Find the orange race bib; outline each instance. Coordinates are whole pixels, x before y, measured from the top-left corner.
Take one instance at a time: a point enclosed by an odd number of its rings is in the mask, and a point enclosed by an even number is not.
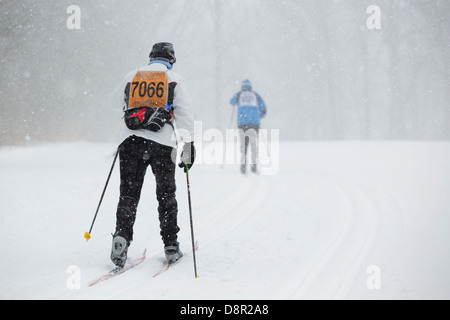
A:
[[[159,108],[166,106],[168,97],[168,86],[166,72],[144,71],[139,71],[134,77],[130,88],[128,109],[131,109],[144,107]]]

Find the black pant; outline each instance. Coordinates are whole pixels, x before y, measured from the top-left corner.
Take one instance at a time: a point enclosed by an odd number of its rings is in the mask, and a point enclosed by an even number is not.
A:
[[[119,147],[120,171],[121,182],[120,185],[120,195],[116,217],[116,233],[125,238],[130,243],[133,238],[133,227],[136,217],[136,213],[147,168],[150,165],[156,181],[156,194],[158,202],[158,210],[162,240],[166,246],[177,244],[177,234],[180,229],[177,225],[177,215],[178,211],[176,198],[175,194],[176,190],[175,175],[175,160],[172,160],[172,154],[176,155],[174,148],[162,145],[150,140],[139,137],[133,135],[124,140]]]

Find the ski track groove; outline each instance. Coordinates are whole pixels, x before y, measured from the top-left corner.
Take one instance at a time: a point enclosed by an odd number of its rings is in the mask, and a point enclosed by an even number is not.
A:
[[[239,197],[227,202],[226,206],[222,207],[221,214],[217,214],[213,220],[205,226],[199,229],[200,233],[205,236],[201,238],[202,247],[221,238],[240,225],[249,217],[254,214],[254,212],[264,200],[269,190],[269,186],[268,181],[261,176],[254,175],[252,176],[245,177],[245,186],[238,191]],[[220,226],[217,228],[212,228],[212,226]],[[245,211],[245,215],[241,213]],[[240,210],[234,210],[238,208]],[[235,212],[238,214],[233,214]]]
[[[302,274],[294,282],[294,288],[289,296],[290,299],[344,299],[352,289],[355,279],[355,274],[364,267],[364,262],[375,243],[379,227],[378,218],[378,210],[361,186],[347,179],[341,178],[328,173],[320,173],[314,172],[313,174],[323,179],[335,187],[341,198],[346,204],[345,217],[346,221],[344,231],[327,248],[318,262],[314,264],[306,274]]]

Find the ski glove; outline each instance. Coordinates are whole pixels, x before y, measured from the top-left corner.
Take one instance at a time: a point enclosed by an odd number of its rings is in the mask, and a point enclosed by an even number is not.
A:
[[[195,159],[195,151],[194,142],[189,142],[191,143],[185,143],[183,147],[183,150],[180,157],[181,161],[179,164],[179,168],[184,168],[184,172],[186,172],[186,164],[189,170],[190,169],[194,163]]]

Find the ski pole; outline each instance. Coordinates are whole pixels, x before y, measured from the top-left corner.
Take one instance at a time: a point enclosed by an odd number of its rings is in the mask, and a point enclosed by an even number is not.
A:
[[[191,237],[192,243],[192,249],[194,266],[195,278],[198,278],[197,271],[196,261],[195,246],[194,235],[193,220],[192,213],[191,198],[190,189],[188,165],[187,164],[185,165],[186,171],[186,176],[188,195],[188,199],[190,218]]]
[[[225,162],[226,158],[226,151],[227,149],[226,140],[223,145],[223,157],[221,167],[222,170],[224,167]],[[237,106],[233,106],[233,108],[229,124],[227,129],[231,127],[233,123],[234,115],[237,108],[235,107]]]
[[[119,151],[119,149],[117,149],[108,177],[105,185],[98,205],[89,231],[84,234],[84,238],[85,238],[87,242],[91,237],[90,232],[91,234],[92,229],[96,219],[98,212],[104,196],[106,190],[116,161]]]

